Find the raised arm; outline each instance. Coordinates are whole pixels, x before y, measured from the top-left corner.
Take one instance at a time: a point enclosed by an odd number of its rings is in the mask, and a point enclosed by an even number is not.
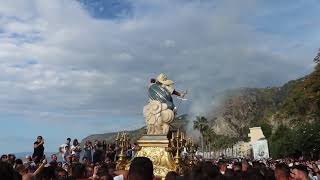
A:
[[[176,95],[183,98],[187,93],[188,92],[185,92],[181,93],[175,90],[174,90],[172,94]]]
[[[34,148],[40,147],[39,146],[44,144],[44,143],[43,139],[39,144],[35,144],[34,142]]]
[[[41,164],[33,174],[33,176],[35,176],[41,172],[44,168],[44,167],[47,163],[47,161],[48,160],[44,159]]]

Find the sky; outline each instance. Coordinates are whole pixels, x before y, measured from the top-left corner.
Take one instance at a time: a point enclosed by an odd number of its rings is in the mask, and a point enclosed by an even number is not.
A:
[[[147,90],[148,80],[162,72],[175,82],[177,91],[188,90],[188,101],[182,102],[179,114],[203,114],[215,105],[214,99],[217,94],[231,88],[280,86],[286,82],[303,76],[311,72],[314,67],[313,59],[320,45],[319,20],[320,3],[316,0],[287,0],[279,1],[241,0],[64,0],[3,0],[0,9],[0,153],[33,151],[33,143],[38,135],[43,135],[45,142],[46,152],[58,151],[58,146],[64,142],[67,137],[81,139],[91,134],[135,129],[144,125],[142,109],[147,102]]]

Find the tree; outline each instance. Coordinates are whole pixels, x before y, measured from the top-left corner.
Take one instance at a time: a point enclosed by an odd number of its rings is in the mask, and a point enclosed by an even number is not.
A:
[[[201,116],[202,117],[198,116],[197,116],[195,121],[193,121],[193,127],[195,130],[199,130],[201,135],[201,141],[202,153],[204,153],[204,134],[207,129],[209,129],[208,121],[205,117]]]
[[[214,131],[212,130],[214,129],[208,128],[204,130],[203,134],[203,138],[205,141],[205,143],[208,148],[207,150],[209,150],[207,151],[211,152],[212,144],[215,138],[215,134],[216,135]],[[211,158],[211,153],[210,153],[209,158]]]
[[[295,144],[296,135],[295,131],[289,128],[284,125],[280,125],[272,135],[269,139],[270,140],[269,145],[270,143],[270,152],[272,157],[277,158],[287,157],[291,157],[295,154],[296,150],[296,142]]]
[[[319,122],[315,122],[311,123],[301,123],[297,126],[295,128],[291,129],[281,124],[275,132],[270,138],[270,150],[271,154],[274,158],[291,157],[296,157],[304,156],[305,158],[318,159],[320,152],[320,126]]]
[[[296,144],[295,149],[296,147],[296,151],[301,152],[301,155],[308,158],[315,159],[319,158],[320,148],[320,125],[317,121],[312,123],[306,123],[299,126],[296,130],[296,138],[295,140]]]

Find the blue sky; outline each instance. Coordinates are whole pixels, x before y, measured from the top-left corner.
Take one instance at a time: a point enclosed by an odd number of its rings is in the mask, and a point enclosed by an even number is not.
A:
[[[272,1],[244,0],[242,1],[220,0],[110,0],[106,1],[100,0],[6,0],[0,5],[0,123],[0,153],[32,151],[32,144],[38,134],[44,136],[46,151],[51,152],[57,150],[59,145],[68,137],[81,139],[87,135],[141,127],[144,123],[142,109],[147,100],[146,94],[147,80],[163,71],[175,82],[178,90],[189,89],[189,101],[182,104],[180,113],[204,114],[217,103],[214,97],[225,89],[241,87],[256,87],[279,86],[287,81],[301,77],[311,72],[314,66],[312,60],[318,49],[320,39],[318,17],[320,6],[318,0]]]

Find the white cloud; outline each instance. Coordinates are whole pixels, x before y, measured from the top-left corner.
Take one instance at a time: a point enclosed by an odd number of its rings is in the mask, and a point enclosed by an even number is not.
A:
[[[170,48],[171,48],[175,46],[175,41],[171,40],[165,40],[163,44],[165,46],[163,47]]]
[[[183,105],[185,111],[189,110],[196,113],[211,102],[210,97],[225,89],[243,86],[266,86],[279,85],[290,79],[296,78],[310,71],[310,59],[300,59],[304,56],[309,57],[309,51],[287,52],[299,42],[289,40],[274,34],[257,30],[254,22],[249,22],[251,14],[257,11],[258,5],[252,1],[246,1],[236,5],[231,1],[204,2],[196,1],[187,2],[181,1],[132,1],[134,15],[123,20],[109,19],[94,19],[76,1],[54,0],[38,0],[2,2],[0,11],[0,36],[0,93],[7,96],[0,96],[0,106],[5,108],[0,109],[0,115],[7,112],[25,115],[33,119],[53,117],[59,119],[89,119],[93,117],[103,119],[109,116],[129,117],[140,115],[147,98],[146,92],[147,80],[161,72],[167,73],[171,79],[176,81],[177,89],[190,89],[188,105]],[[25,63],[29,59],[37,61],[36,65]]]
[[[129,61],[133,60],[134,57],[130,54],[125,52],[120,52],[122,53],[114,54],[112,55],[111,58],[112,59],[116,61],[124,61],[123,63],[127,63],[125,61]]]

